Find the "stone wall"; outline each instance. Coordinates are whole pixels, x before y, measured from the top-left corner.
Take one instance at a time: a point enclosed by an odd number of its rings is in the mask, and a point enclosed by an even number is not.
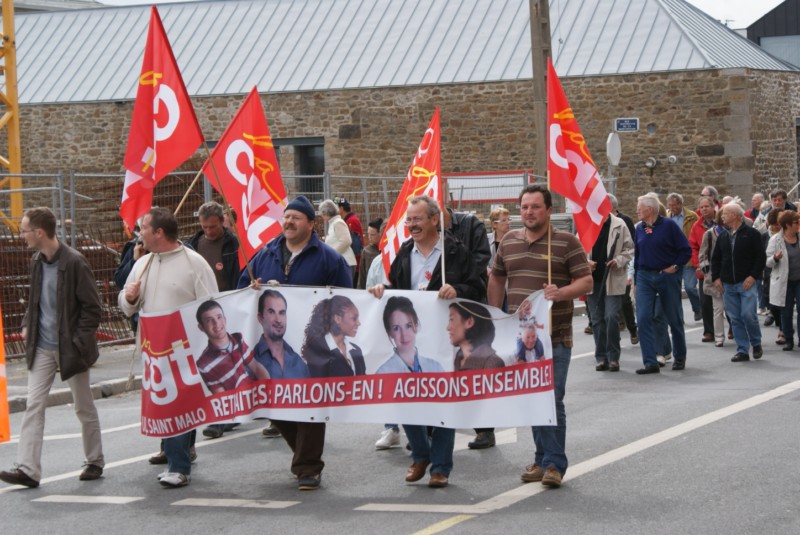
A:
[[[798,179],[794,117],[800,115],[800,73],[780,73],[734,69],[564,79],[563,84],[600,172],[606,173],[605,141],[616,117],[639,117],[640,132],[622,134],[622,160],[617,191],[625,211],[631,212],[637,195],[652,190],[660,192],[679,191],[691,200],[704,184],[714,184],[724,193],[747,195],[766,178],[777,175],[787,187]],[[532,169],[542,173],[543,167],[533,160],[536,129],[533,119],[532,90],[530,82],[514,81],[497,83],[261,95],[273,138],[324,137],[326,170],[334,175],[403,176],[437,103],[442,112],[442,157],[444,172]],[[23,106],[21,120],[24,172],[51,173],[62,168],[87,172],[121,172],[133,102]],[[195,98],[198,118],[208,139],[218,139],[243,100],[243,96]],[[286,176],[294,173],[291,147],[281,148],[281,163]],[[204,157],[199,152],[182,169],[198,169]],[[652,172],[643,164],[649,156],[659,160]],[[668,164],[668,156],[677,156],[677,163]]]

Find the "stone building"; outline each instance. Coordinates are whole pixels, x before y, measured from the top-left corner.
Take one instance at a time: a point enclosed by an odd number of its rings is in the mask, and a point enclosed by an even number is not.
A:
[[[441,108],[443,173],[530,169],[543,174],[545,164],[534,160],[534,141],[543,128],[533,120],[528,0],[480,0],[413,2],[406,0],[311,0],[300,3],[287,0],[230,0],[161,5],[159,10],[207,140],[219,138],[253,84],[259,89],[284,174],[404,175],[436,104]],[[788,189],[798,181],[798,131],[795,120],[800,116],[800,70],[772,56],[682,0],[559,0],[550,6],[554,64],[600,171],[606,171],[605,141],[617,118],[638,118],[639,130],[621,133],[623,151],[617,190],[623,205],[630,207],[637,195],[650,190],[682,192],[690,198],[705,184],[714,184],[724,193],[743,195],[779,184]],[[17,23],[23,164],[25,173],[44,173],[67,168],[83,172],[121,172],[150,10],[145,6],[19,15]],[[200,151],[184,168],[198,169],[204,157]],[[650,156],[658,162],[653,169],[644,166]]]

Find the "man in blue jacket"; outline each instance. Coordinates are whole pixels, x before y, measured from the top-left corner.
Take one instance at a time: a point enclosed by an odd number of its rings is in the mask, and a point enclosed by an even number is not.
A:
[[[320,240],[315,230],[315,209],[305,196],[299,196],[286,205],[283,220],[283,233],[269,243],[252,258],[251,265],[254,277],[262,282],[275,281],[283,285],[312,286],[331,286],[351,288],[353,280],[351,268],[340,254]],[[294,422],[271,420],[294,452],[291,470],[297,477],[299,490],[315,490],[319,488],[324,463],[321,458],[323,452],[326,427],[324,423]],[[239,279],[238,288],[250,286],[249,276],[245,270]]]
[[[642,375],[661,372],[656,355],[657,351],[653,325],[657,297],[661,299],[662,308],[671,332],[674,358],[672,370],[684,370],[687,353],[681,299],[682,270],[691,257],[691,248],[681,228],[672,220],[659,215],[659,203],[657,198],[643,196],[638,199],[637,214],[642,223],[636,227],[634,243],[635,248],[634,261],[636,288],[638,333],[644,366],[635,373]]]

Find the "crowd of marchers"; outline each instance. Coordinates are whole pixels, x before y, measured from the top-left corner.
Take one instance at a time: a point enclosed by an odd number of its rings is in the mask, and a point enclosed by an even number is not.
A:
[[[137,313],[171,309],[221,291],[252,287],[261,292],[258,315],[264,336],[250,353],[225,332],[224,313],[217,305],[198,313],[198,327],[209,335],[209,347],[199,371],[221,385],[237,370],[263,377],[307,377],[309,367],[323,367],[343,376],[365,373],[347,337],[353,322],[346,302],[318,313],[324,334],[310,364],[306,346],[297,351],[284,341],[286,305],[274,285],[333,286],[364,289],[380,300],[386,289],[436,291],[440,299],[468,298],[516,314],[525,313],[526,297],[540,289],[553,304],[551,333],[557,425],[532,428],[534,446],[531,461],[519,474],[522,481],[558,488],[567,470],[565,390],[572,351],[574,300],[585,297],[595,344],[596,371],[620,371],[621,330],[626,328],[641,354],[640,375],[657,374],[670,361],[673,372],[687,369],[687,349],[680,287],[687,293],[695,322],[703,322],[702,340],[721,348],[730,339],[735,346],[734,363],[764,357],[759,315],[765,316],[765,326],[777,325],[777,342],[787,352],[794,348],[793,312],[800,300],[800,253],[797,210],[781,189],[771,192],[768,200],[756,192],[748,209],[739,198],[720,198],[716,188],[705,186],[692,206],[678,193],[667,194],[665,207],[655,192],[637,199],[636,221],[620,211],[615,196],[609,195],[614,210],[604,221],[591,251],[585,251],[576,236],[552,226],[553,199],[547,188],[529,184],[519,195],[520,228],[510,229],[510,211],[495,207],[485,222],[473,214],[442,210],[434,199],[423,196],[411,197],[404,223],[410,238],[400,247],[386,276],[380,242],[386,224],[379,219],[369,222],[366,233],[346,198],[327,199],[316,206],[300,195],[285,206],[281,234],[262,248],[250,262],[251,272],[239,266],[239,243],[234,231],[236,213],[213,202],[199,207],[199,231],[184,243],[179,240],[177,221],[170,211],[155,207],[140,220],[137,237],[125,247],[116,276],[121,310],[130,317],[135,331]],[[27,407],[22,424],[17,462],[0,476],[7,483],[31,487],[39,486],[46,399],[56,373],[71,386],[83,434],[84,464],[80,480],[97,480],[105,467],[98,416],[90,392],[89,369],[98,357],[95,335],[100,319],[100,303],[89,264],[81,254],[56,239],[56,218],[47,208],[32,208],[22,218],[20,235],[34,253],[31,264],[31,290],[25,322],[29,374]],[[413,484],[429,474],[428,487],[447,487],[452,469],[455,430],[398,423],[386,423],[374,447],[378,451],[402,446],[401,424],[412,459],[404,480]],[[272,421],[262,434],[268,438],[283,437],[293,453],[291,467],[301,491],[320,488],[326,427],[324,423]],[[485,329],[486,320],[468,306],[452,306],[447,331],[456,354],[455,371],[503,366],[503,361],[480,345],[478,331]],[[397,353],[388,360],[394,372],[423,373],[431,360],[417,354],[415,344],[418,322],[414,310],[393,296],[383,323]],[[168,466],[157,478],[166,489],[190,484],[196,431],[164,439],[149,463]],[[470,450],[495,446],[494,428],[477,429]],[[208,425],[202,433],[211,440],[237,427],[234,423]],[[536,358],[536,339],[532,336],[531,347],[520,347],[521,360]],[[315,232],[318,213],[325,223],[325,237]]]

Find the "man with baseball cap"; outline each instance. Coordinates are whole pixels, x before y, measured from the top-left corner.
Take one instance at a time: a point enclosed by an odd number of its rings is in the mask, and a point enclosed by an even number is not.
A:
[[[254,277],[264,282],[275,281],[283,285],[352,287],[352,271],[340,254],[320,240],[315,230],[316,213],[310,201],[305,196],[298,196],[286,205],[283,220],[283,233],[269,243],[250,261]],[[314,490],[318,488],[324,463],[321,458],[324,451],[325,423],[294,422],[271,420],[294,452],[291,469],[298,478],[298,490]],[[252,284],[246,271],[239,280],[239,289]]]

